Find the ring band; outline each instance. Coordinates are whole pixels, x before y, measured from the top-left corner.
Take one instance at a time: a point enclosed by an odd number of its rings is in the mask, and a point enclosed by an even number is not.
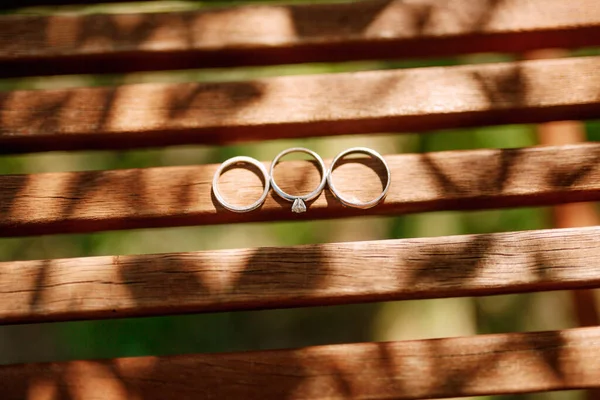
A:
[[[309,201],[317,197],[323,190],[326,184],[326,169],[323,159],[315,152],[306,148],[294,147],[283,151],[276,156],[273,161],[270,168],[271,184],[272,188],[279,196],[288,201],[293,202],[292,208],[292,212],[297,213],[301,213],[306,212],[307,208],[305,202]],[[299,196],[293,196],[283,191],[276,183],[274,177],[274,169],[280,158],[294,152],[298,152],[307,153],[317,160],[318,163],[321,170],[322,179],[317,188],[307,195]]]
[[[384,199],[389,189],[391,182],[391,172],[384,158],[377,152],[371,149],[364,147],[356,147],[354,148],[350,148],[338,154],[333,160],[327,173],[327,181],[330,190],[339,201],[346,206],[363,209],[372,208]],[[365,202],[353,202],[343,197],[335,188],[332,177],[333,171],[337,162],[347,155],[353,153],[363,153],[377,159],[382,162],[386,170],[387,176],[387,181],[381,194],[375,199]]]
[[[268,194],[270,186],[270,181],[268,173],[264,165],[257,160],[253,158],[245,156],[238,156],[229,159],[222,163],[215,173],[212,184],[213,193],[218,202],[225,208],[231,211],[240,213],[252,211],[260,207],[264,202]],[[264,179],[265,185],[263,192],[259,199],[250,205],[245,207],[235,206],[227,202],[218,190],[218,181],[225,168],[236,164],[240,164],[242,163],[251,164],[259,169]]]

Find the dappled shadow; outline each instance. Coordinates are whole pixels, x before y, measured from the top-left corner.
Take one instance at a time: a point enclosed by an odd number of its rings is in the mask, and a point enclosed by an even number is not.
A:
[[[77,21],[82,28],[72,44],[73,48],[95,48],[99,51],[130,51],[136,48],[140,49],[147,42],[160,33],[160,29],[169,24],[177,33],[176,37],[182,47],[191,48],[194,42],[193,29],[194,13],[172,13],[168,14],[146,13],[139,16],[134,16],[107,14],[82,15],[80,18],[72,19],[63,18],[65,23]],[[130,68],[144,69],[142,64],[136,63]],[[53,28],[58,31],[61,27],[49,25],[48,30]],[[59,21],[61,17],[56,17]],[[51,21],[52,17],[48,17]]]
[[[560,188],[566,188],[574,186],[589,177],[590,174],[596,172],[600,159],[600,148],[594,148],[577,158],[576,163],[577,167],[572,169],[564,168],[560,165],[557,165],[548,171],[546,179],[553,187]]]
[[[494,245],[494,237],[490,235],[477,235],[470,238],[468,242],[455,246],[449,246],[446,244],[421,249],[417,254],[409,255],[406,261],[414,268],[414,272],[411,278],[411,284],[416,285],[426,285],[429,281],[440,282],[448,281],[457,284],[469,281],[480,272],[482,268],[481,264],[489,254],[490,250]]]
[[[436,396],[452,396],[481,394],[498,391],[491,388],[501,388],[500,393],[519,393],[532,391],[534,387],[559,387],[564,384],[561,354],[565,349],[566,344],[560,332],[546,332],[536,335],[518,334],[508,335],[505,340],[490,340],[485,344],[485,337],[471,339],[475,342],[470,344],[466,337],[461,343],[464,347],[460,355],[454,354],[447,355],[449,349],[443,339],[430,341],[432,359],[432,376],[441,377],[437,381],[432,393]],[[519,378],[509,372],[510,364],[525,364],[529,364],[528,368],[521,370]],[[477,346],[477,340],[482,340],[482,345]],[[501,337],[491,335],[489,339]]]
[[[92,129],[97,132],[101,132],[107,129],[106,125],[112,116],[111,115],[115,106],[115,104],[118,99],[118,92],[117,88],[107,88],[106,90],[100,98],[100,103],[95,106],[100,110],[99,115],[96,121],[96,126]]]
[[[519,155],[520,153],[518,149],[516,150],[502,150],[500,154],[500,164],[496,171],[498,171],[494,183],[495,192],[502,193],[507,186],[507,184],[511,176],[514,172],[512,168],[518,161]],[[486,185],[482,179],[481,186]]]
[[[264,95],[264,86],[259,82],[230,82],[226,83],[184,84],[179,85],[178,90],[169,91],[166,101],[168,107],[169,119],[176,120],[193,116],[194,112],[200,111],[206,113],[206,103],[211,104],[212,109],[209,111],[214,114],[213,118],[218,117],[225,118],[243,110],[246,105],[249,105],[258,100]]]
[[[197,143],[220,143],[230,141],[249,130],[235,117],[257,102],[267,94],[268,86],[258,81],[243,82],[160,84],[136,85],[125,85],[114,87],[77,88],[48,91],[24,91],[0,93],[0,138],[2,142],[1,153],[59,150],[70,150],[88,148],[99,150]]]
[[[252,250],[245,269],[241,270],[232,281],[232,286],[228,293],[228,300],[239,304],[240,308],[276,309],[300,306],[316,306],[290,311],[273,311],[268,314],[246,314],[238,316],[238,324],[253,328],[244,330],[245,341],[251,349],[299,347],[322,342],[322,337],[327,337],[327,343],[340,343],[365,340],[369,340],[371,323],[376,316],[374,304],[352,305],[349,310],[332,307],[315,307],[327,304],[336,304],[341,302],[335,290],[328,289],[337,272],[334,265],[330,265],[332,256],[319,245],[307,245],[298,247],[261,248]],[[282,335],[282,330],[293,333],[293,335]],[[342,327],[353,327],[346,330]]]
[[[440,198],[479,197],[497,195],[501,195],[509,185],[510,181],[519,175],[519,166],[524,153],[522,149],[500,149],[486,157],[464,157],[461,161],[459,156],[454,159],[439,157],[445,153],[421,153],[418,160],[425,166],[426,171],[435,181],[436,190],[440,192]]]
[[[210,186],[213,169],[194,166],[179,167],[145,168],[119,170],[0,176],[0,198],[4,197],[0,206],[0,236],[10,236],[72,232],[76,233],[139,227],[179,226],[205,222],[200,217],[190,220],[199,207],[207,208],[206,202],[210,202]]]
[[[488,71],[484,74],[477,71],[472,72],[472,78],[478,85],[490,104],[498,108],[509,109],[522,107],[525,101],[525,97],[529,90],[527,83],[523,75],[522,66],[517,63],[512,63],[510,67],[495,71]]]
[[[495,28],[495,22],[505,23],[502,19],[506,13],[516,13],[520,18],[524,11],[503,0],[489,0],[456,4],[436,1],[372,0],[346,3],[227,7],[189,12],[127,14],[99,14],[72,16],[10,16],[4,21],[7,39],[0,44],[7,48],[5,73],[11,76],[86,73],[112,73],[138,71],[336,61],[409,57],[428,57],[470,52],[523,50],[508,23],[507,32]],[[521,29],[520,36],[532,36],[525,47],[541,47],[536,29]]]
[[[96,295],[102,301],[84,317],[115,317],[339,304],[399,295],[366,290],[347,293],[344,284],[373,264],[384,264],[385,255],[373,255],[371,259],[353,259],[355,270],[345,270],[331,260],[343,253],[318,245],[290,248],[267,248],[198,253],[113,257],[110,264],[95,266],[112,271],[111,278],[92,283],[98,292],[70,291],[51,310],[61,318],[71,318],[85,300]],[[265,361],[251,354],[208,355],[93,362],[76,362],[52,366],[0,367],[0,376],[11,376],[4,380],[6,398],[23,398],[40,387],[60,399],[81,398],[89,383],[102,382],[105,393],[120,393],[146,400],[173,397],[184,399],[228,390],[228,398],[261,399],[326,393],[328,389],[347,398],[366,397],[365,390],[399,393],[413,388],[418,370],[410,367],[415,358],[390,351],[386,344],[376,344],[371,350],[352,359],[345,354],[327,354],[308,359],[299,351],[283,357],[274,352]],[[60,135],[66,149],[97,144],[109,148],[224,141],[263,129],[270,123],[277,129],[285,129],[267,119],[261,120],[249,107],[263,100],[277,112],[287,99],[273,99],[272,87],[263,82],[236,82],[224,84],[147,85],[139,97],[132,97],[127,87],[58,91],[40,101],[35,94],[16,99],[14,94],[0,95],[1,104],[17,104],[21,108],[0,121],[2,125],[27,126],[32,134],[22,142],[37,143],[37,149],[53,149],[53,135]],[[110,173],[84,172],[65,181],[56,215],[75,231],[90,221],[98,230],[119,227],[106,203],[98,203],[95,194],[101,193],[128,218],[153,221],[157,196],[174,196],[176,200],[162,203],[171,214],[162,224],[185,220],[184,210],[194,203],[193,188],[197,179],[190,170],[180,169],[171,176],[180,184],[174,193],[161,193],[159,184],[144,169]],[[418,6],[392,0],[331,6],[331,13],[315,14],[302,7],[287,7],[293,37],[310,40],[323,36],[364,36],[389,7],[408,7],[410,34],[425,34],[435,25],[436,7],[425,4]],[[401,254],[411,269],[405,282],[416,289],[433,283],[467,285],[480,272],[495,243],[493,236],[474,236],[457,246],[439,245]],[[420,379],[435,379],[427,393],[461,394],[479,375],[495,370],[504,355],[524,344],[521,339],[506,342],[475,362],[457,363],[461,354],[441,360],[435,356],[444,352],[435,342],[425,342],[423,356],[431,359]],[[162,15],[149,15],[139,21],[120,24],[114,16],[85,16],[74,47],[127,53],[139,51],[165,21]],[[522,107],[529,89],[519,66],[487,75],[475,72],[470,76],[491,106],[508,109]],[[349,91],[335,106],[318,115],[324,118],[371,100],[381,105],[405,84],[401,76],[368,85],[370,90]],[[341,332],[338,337],[341,342],[359,336],[366,338],[372,310],[366,307],[360,314],[337,318],[325,309],[311,310],[293,326],[302,333],[305,323],[351,326],[349,319],[356,317],[355,333]],[[54,292],[62,283],[78,288],[91,282],[48,282],[53,261],[41,261],[27,299],[31,314],[41,312],[46,294]],[[466,196],[471,192],[427,154],[421,158],[443,196]],[[518,151],[500,151],[499,167],[488,193],[502,193],[519,155]],[[475,32],[486,27],[502,0],[480,2],[481,12],[470,13],[460,27]],[[1,218],[9,217],[15,200],[29,184],[26,178],[11,178],[13,183],[2,188]],[[557,380],[562,378],[560,359],[561,336],[549,334],[547,342],[558,350],[542,352],[543,364]],[[569,187],[591,172],[599,158],[595,157],[582,169],[547,176],[554,187]],[[180,30],[184,50],[195,45],[194,14],[177,14],[171,22]],[[309,110],[293,123],[304,124],[306,134],[321,121],[312,118],[329,99],[316,100],[316,96],[304,104]],[[154,69],[169,62],[144,66],[136,54],[97,68]],[[315,177],[305,168],[292,179],[285,179],[287,189],[309,190]],[[375,169],[383,185],[383,167],[375,160],[348,160],[341,163],[357,162]],[[104,208],[102,224],[79,208],[83,206]],[[547,262],[538,250],[535,255],[539,275],[547,274]],[[357,130],[348,114],[339,113],[346,126],[336,132]],[[328,87],[329,77],[315,78],[315,87]],[[290,203],[276,196],[272,197],[283,207],[290,208]],[[372,382],[356,383],[365,372]],[[229,55],[226,62],[243,59],[242,55]],[[481,190],[490,187],[481,179],[476,183]],[[24,368],[24,372],[12,375],[11,368]],[[125,67],[124,60],[138,60]],[[106,131],[116,136],[107,141]],[[180,59],[178,66],[191,65]],[[291,105],[285,112],[297,112]],[[122,51],[124,41],[131,47]],[[217,213],[228,212],[217,206]],[[326,193],[328,203],[335,201]]]
[[[0,115],[0,138],[13,140],[16,132],[26,137],[18,139],[23,141],[23,151],[34,150],[36,142],[40,142],[40,146],[52,146],[53,141],[61,141],[70,134],[85,132],[91,136],[98,133],[110,130],[109,126],[119,99],[119,94],[123,91],[118,88],[97,88],[82,91],[77,89],[67,89],[41,92],[35,91],[0,92],[0,110],[5,110]],[[80,146],[93,138],[80,138],[66,139],[66,141],[72,140]],[[64,149],[68,150],[73,144],[66,143]]]
[[[520,172],[514,170],[518,166],[523,153],[522,149],[501,149],[496,153],[484,159],[475,160],[466,158],[463,164],[471,167],[460,168],[460,174],[452,174],[452,169],[438,163],[432,153],[422,153],[420,158],[431,174],[441,192],[443,197],[467,197],[478,192],[485,195],[502,194],[512,178]]]
[[[37,96],[27,92],[8,98],[0,125],[1,152],[24,152],[30,150],[59,150],[79,148],[125,148],[198,143],[222,143],[246,140],[378,132],[422,130],[473,125],[545,121],[552,118],[551,112],[569,109],[566,113],[556,113],[556,118],[582,117],[595,105],[588,102],[577,107],[574,100],[562,103],[555,99],[546,108],[538,96],[528,104],[528,93],[542,93],[547,87],[537,75],[546,71],[540,68],[531,70],[518,63],[511,66],[490,66],[470,68],[446,69],[430,76],[440,84],[429,86],[427,72],[394,73],[394,79],[387,79],[392,72],[379,72],[381,79],[374,81],[376,75],[366,74],[358,79],[345,81],[342,86],[336,77],[313,77],[305,80],[293,78],[208,84],[125,85],[115,88],[75,89],[47,92]],[[381,1],[366,3],[370,8],[365,12],[356,4],[335,4],[328,7],[342,7],[338,23],[334,13],[322,13],[333,26],[320,28],[318,19],[312,26],[308,16],[302,16],[309,8],[290,6],[290,17],[284,12],[284,18],[295,19],[292,36],[311,35],[311,29],[346,29],[359,31],[367,29],[369,18],[379,20],[377,16],[389,8],[422,9],[411,2]],[[488,0],[454,15],[456,29],[486,25],[504,1]],[[111,22],[119,32],[108,35],[117,35],[116,42],[145,23],[128,16],[133,20],[127,23]],[[423,13],[432,17],[418,17],[417,25],[433,25],[429,21],[437,21],[436,6],[422,7],[434,9]],[[402,23],[387,22],[391,25],[403,27]],[[355,26],[342,20],[356,20]],[[551,67],[551,75],[560,70]],[[228,14],[223,10],[211,12]],[[401,81],[407,76],[408,82]]]
[[[436,181],[438,187],[442,190],[443,196],[449,195],[456,196],[460,196],[465,195],[467,191],[454,182],[452,178],[443,169],[439,167],[434,159],[432,159],[430,155],[426,153],[421,155],[421,159],[424,164],[431,173],[433,177]]]
[[[51,134],[55,134],[63,129],[63,111],[68,108],[71,103],[74,93],[70,91],[56,91],[49,96],[40,96],[35,92],[31,92],[31,96],[23,95],[23,92],[0,92],[0,139],[6,139],[8,142],[14,139],[19,140],[18,134],[25,136],[25,145],[30,142],[33,132],[45,132]],[[0,147],[0,154],[5,153],[9,145],[3,143]],[[21,124],[21,128],[15,127]],[[9,148],[8,153],[12,152]]]
[[[446,4],[434,1],[410,2],[399,0],[372,0],[374,1],[334,4],[323,4],[307,6],[293,6],[289,8],[297,36],[301,39],[327,39],[334,40],[346,37],[351,39],[381,36],[386,37],[381,32],[386,32],[389,39],[391,31],[401,37],[421,36],[425,39],[430,36],[442,33],[451,25],[454,30],[464,34],[475,33],[485,30],[505,1],[501,0],[488,0],[471,3],[461,3],[459,8],[452,3]]]
[[[56,371],[51,368],[45,367],[38,369],[28,368],[25,374],[20,374],[16,380],[13,376],[10,386],[2,385],[4,398],[8,400],[17,400],[26,399],[36,395],[40,396],[51,396],[50,398],[58,400],[75,400],[78,398],[72,395],[70,387],[73,383],[62,371]],[[19,385],[14,387],[11,385]]]
[[[423,153],[419,155],[415,167],[421,176],[413,181],[427,188],[422,190],[425,198],[443,202],[443,206],[428,209],[426,210],[457,209],[479,209],[531,205],[562,204],[570,202],[589,201],[598,200],[591,189],[599,172],[600,148],[593,144],[570,146],[553,146],[536,148],[524,148]],[[412,183],[413,178],[404,182]]]
[[[65,183],[64,198],[70,200],[65,202],[65,206],[60,214],[60,219],[65,220],[75,219],[74,217],[77,212],[78,207],[83,203],[93,201],[94,194],[101,194],[106,201],[118,199],[118,201],[122,202],[124,207],[132,210],[134,214],[143,214],[148,207],[145,192],[147,186],[144,177],[145,170],[141,169],[134,169],[121,173],[117,172],[119,175],[118,186],[116,181],[107,182],[111,177],[98,171],[82,172],[71,175]],[[86,220],[85,215],[79,218]],[[99,208],[103,205],[98,204]]]
[[[592,339],[574,333],[547,332],[528,334],[491,335],[478,337],[317,347],[294,350],[194,355],[157,358],[149,357],[104,361],[78,361],[52,365],[40,364],[0,367],[0,378],[12,377],[12,383],[4,393],[8,400],[16,399],[32,390],[55,394],[55,399],[86,398],[102,382],[103,393],[118,398],[163,399],[175,395],[179,399],[195,399],[201,392],[205,397],[235,399],[332,398],[356,399],[369,398],[429,398],[479,395],[489,393],[523,393],[547,389],[576,388],[577,382],[564,373],[575,355],[584,355],[584,348]],[[593,386],[587,380],[586,387]]]
[[[9,220],[14,211],[13,210],[14,205],[22,191],[26,189],[29,183],[29,175],[11,175],[13,176],[3,177],[2,184],[0,188],[0,220]],[[6,236],[10,234],[10,232],[6,230],[2,236]]]
[[[205,282],[201,279],[203,271],[209,271],[217,267],[204,262],[202,257],[183,254],[177,255],[166,254],[139,259],[138,257],[124,256],[115,256],[111,267],[121,279],[110,284],[121,288],[132,303],[127,308],[132,309],[139,308],[145,310],[144,314],[156,315],[193,310],[202,305],[204,297],[208,297],[211,287],[211,282]],[[115,309],[112,316],[117,317],[121,316],[121,310]]]
[[[322,253],[321,245],[309,245],[294,248],[276,247],[257,248],[253,250],[246,267],[241,273],[230,293],[237,295],[245,293],[253,297],[257,295],[268,297],[270,302],[260,305],[277,308],[281,302],[276,299],[280,295],[282,300],[308,295],[327,282],[328,276],[332,271],[328,268],[327,256]],[[273,276],[277,277],[275,286],[274,283]],[[314,302],[319,305],[319,299]]]
[[[46,287],[50,284],[47,281],[50,272],[47,270],[52,267],[52,260],[42,260],[37,268],[37,274],[34,280],[33,285],[34,288],[38,288],[40,290],[31,290],[31,297],[29,301],[30,312],[34,314],[38,313],[38,309],[43,309],[46,305],[44,299],[42,298],[43,294],[42,288]]]
[[[298,303],[298,299],[309,300],[312,292],[327,281],[328,275],[327,261],[321,254],[320,246],[313,245],[296,248],[261,248],[245,250],[226,250],[214,252],[114,257],[112,268],[121,276],[121,280],[111,283],[129,292],[128,296],[131,306],[121,307],[113,316],[130,316],[132,310],[136,316],[139,309],[145,314],[195,312],[199,310],[210,311],[290,307]],[[314,300],[315,305],[322,302],[321,296],[316,296]]]
[[[191,253],[109,257],[96,258],[98,264],[85,263],[86,273],[99,281],[89,286],[75,274],[70,282],[65,273],[82,263],[74,259],[70,264],[64,261],[49,268],[51,261],[43,263],[38,268],[40,276],[31,282],[38,298],[54,298],[53,313],[72,316],[90,295],[104,300],[87,317],[115,317],[194,312],[290,307],[360,302],[409,296],[453,295],[458,290],[502,290],[501,280],[485,270],[492,264],[499,273],[517,266],[532,272],[564,267],[559,258],[553,260],[543,238],[522,240],[528,246],[519,246],[508,234],[497,235],[476,235],[465,238],[399,240],[395,258],[380,252],[380,245],[357,243],[356,247],[324,245],[212,251]],[[26,368],[14,383],[7,384],[7,394],[24,395],[23,379],[40,381],[42,386],[67,386],[65,395],[79,392],[100,379],[112,382],[110,390],[119,390],[146,400],[162,398],[166,390],[182,392],[178,398],[191,398],[199,393],[228,393],[230,398],[282,398],[283,394],[313,393],[314,378],[337,393],[358,398],[366,392],[382,390],[386,393],[421,391],[429,397],[467,393],[475,385],[492,384],[494,374],[503,375],[508,362],[503,357],[517,357],[528,346],[542,346],[525,356],[545,369],[559,388],[563,373],[560,354],[563,343],[559,333],[548,333],[543,341],[526,342],[528,337],[522,335],[482,350],[459,351],[451,356],[444,356],[452,347],[436,347],[437,341],[419,342],[417,355],[400,353],[363,353],[314,359],[287,354],[282,361],[262,360],[263,355],[255,353],[134,359],[100,362],[82,362],[66,363],[51,369],[54,377],[46,377],[45,366],[0,367],[0,376],[13,368]],[[324,310],[308,310],[304,321],[299,320],[293,329],[302,332],[305,324],[333,325],[342,321]],[[370,309],[364,308],[365,314],[353,315],[360,331],[368,325]],[[539,281],[549,280],[547,272],[540,272]],[[278,384],[264,386],[274,376]],[[560,243],[580,244],[557,238]],[[377,385],[369,383],[369,376],[377,381]],[[249,396],[241,396],[242,391],[251,391]],[[400,342],[391,346],[412,346]],[[50,270],[53,276],[49,284],[47,277]],[[367,341],[369,335],[366,329],[362,334]],[[533,280],[525,285],[531,290]],[[44,311],[35,306],[36,314]],[[375,348],[388,345],[370,344]],[[506,281],[515,280],[507,274]],[[349,326],[347,318],[341,325]],[[422,390],[419,382],[427,384]],[[340,341],[349,340],[342,335]]]
[[[301,6],[289,7],[290,17],[294,27],[295,33],[301,39],[316,38],[323,40],[324,36],[336,39],[348,36],[352,38],[363,35],[365,31],[377,18],[382,13],[395,1],[391,0],[379,0],[359,3],[324,4],[316,6]]]

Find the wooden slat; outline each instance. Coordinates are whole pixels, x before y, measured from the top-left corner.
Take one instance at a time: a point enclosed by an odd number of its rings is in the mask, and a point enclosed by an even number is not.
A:
[[[219,143],[266,139],[393,131],[411,131],[479,125],[537,122],[565,119],[584,119],[600,117],[600,56],[558,60],[544,60],[499,64],[272,78],[248,82],[128,85],[111,88],[82,88],[48,91],[21,91],[0,93],[0,153],[91,148],[125,148],[193,143]]]
[[[121,0],[3,0],[0,4],[0,9],[21,9],[25,7],[39,6],[60,5],[92,5],[100,3],[111,3],[126,2]],[[128,3],[140,1],[156,1],[154,0],[126,0],[127,4]]]
[[[90,232],[108,230],[283,220],[322,219],[364,215],[386,215],[454,209],[461,210],[557,204],[600,200],[600,143],[564,146],[497,150],[486,149],[386,156],[392,175],[390,190],[384,202],[368,210],[343,207],[326,189],[309,207],[308,212],[299,215],[291,212],[291,204],[271,192],[261,209],[252,212],[240,214],[225,210],[213,199],[211,188],[213,175],[218,165],[209,165],[122,170],[0,176],[0,237],[60,233]],[[380,162],[366,159],[362,162],[345,163],[334,174],[336,186],[345,194],[363,201],[374,198],[380,193],[384,176]],[[262,193],[262,184],[252,171],[239,167],[222,176],[220,187],[226,198],[235,204],[249,204]],[[310,162],[292,161],[281,163],[276,169],[276,180],[288,193],[308,193],[318,185],[319,173]]]
[[[484,295],[566,289],[600,287],[600,227],[494,234],[327,244],[302,246],[227,250],[149,255],[114,256],[0,263],[0,324],[143,316],[184,313],[296,307],[410,299]]]
[[[288,63],[356,60],[407,57],[430,57],[472,52],[517,52],[539,48],[560,47],[568,48],[600,45],[600,4],[595,0],[511,0],[507,1],[427,0],[408,2],[400,0],[372,0],[337,4],[254,6],[181,13],[64,16],[0,16],[0,60],[3,76],[15,76],[45,74],[126,72],[131,71]]]
[[[326,400],[359,399],[414,399],[535,392],[541,391],[600,387],[600,328],[581,328],[569,330],[529,333],[516,333],[415,341],[334,345],[288,350],[162,357],[127,358],[101,361],[81,361],[46,364],[17,365],[0,367],[0,379],[3,383],[3,400],[61,398],[119,400],[138,398],[146,400],[171,398],[186,399],[320,399]]]

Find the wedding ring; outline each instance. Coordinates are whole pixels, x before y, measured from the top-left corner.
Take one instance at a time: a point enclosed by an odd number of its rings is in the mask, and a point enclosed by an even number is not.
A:
[[[305,202],[309,201],[317,197],[323,190],[326,184],[326,167],[321,157],[315,152],[305,148],[296,147],[285,150],[278,154],[273,161],[270,168],[271,184],[272,188],[279,196],[288,201],[293,202],[292,208],[292,212],[297,213],[301,213],[306,212],[307,208]],[[298,152],[307,153],[317,160],[322,177],[321,181],[316,189],[307,195],[299,196],[293,196],[283,191],[276,183],[274,177],[274,169],[280,158],[294,152]]]
[[[245,156],[238,156],[229,159],[222,163],[215,173],[212,184],[212,190],[217,201],[225,208],[231,211],[240,213],[252,211],[260,207],[264,202],[268,194],[270,186],[270,181],[268,173],[264,165],[257,160],[253,158]],[[218,180],[225,169],[230,166],[244,163],[253,165],[259,169],[263,177],[265,186],[262,194],[258,200],[248,206],[236,206],[229,203],[225,200],[219,191],[218,186]]]
[[[327,172],[327,182],[330,190],[337,199],[346,206],[363,209],[372,208],[384,199],[389,189],[391,182],[391,172],[384,158],[377,152],[371,149],[364,147],[357,147],[353,148],[350,148],[337,155],[332,162],[328,171]],[[384,188],[381,194],[375,199],[365,202],[352,201],[344,197],[338,192],[333,183],[333,179],[332,177],[333,171],[337,163],[344,157],[352,153],[363,153],[379,160],[385,167],[387,175],[387,180]]]

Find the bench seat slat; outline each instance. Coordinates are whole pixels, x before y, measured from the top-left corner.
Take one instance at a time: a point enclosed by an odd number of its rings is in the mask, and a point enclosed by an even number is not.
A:
[[[600,287],[600,227],[531,231],[508,233],[341,243],[301,246],[227,250],[147,255],[114,256],[0,263],[0,323],[15,323],[128,317],[185,313],[280,308],[397,300],[498,294]]]
[[[96,88],[80,88],[45,91],[17,91],[0,93],[0,153],[85,149],[129,148],[197,143],[215,144],[255,140],[379,132],[402,132],[481,125],[543,122],[553,120],[600,118],[600,56],[555,60],[541,60],[512,63],[271,78],[254,81],[219,83],[143,84]]]
[[[154,399],[176,398],[182,400],[202,398],[221,399],[325,399],[329,400],[356,399],[413,399],[502,394],[600,387],[600,327],[532,333],[516,333],[415,341],[334,345],[289,350],[179,356],[126,358],[101,361],[80,361],[45,364],[16,365],[0,367],[0,379],[3,383],[3,398],[7,400],[38,400],[50,398],[51,393],[68,393],[70,398],[121,400],[133,398]]]
[[[473,52],[519,52],[542,48],[571,48],[600,45],[600,6],[596,0],[515,0],[490,3],[481,1],[462,0],[405,2],[400,0],[373,0],[338,4],[255,6],[182,13],[30,16],[0,16],[0,60],[3,76],[44,75],[82,73],[107,73],[190,68],[356,60],[369,59],[444,56]]]
[[[230,212],[218,205],[212,195],[212,178],[218,165],[208,165],[121,170],[53,173],[0,176],[0,237],[143,228],[283,220],[325,219],[369,215],[386,215],[445,210],[466,210],[504,207],[544,205],[600,200],[600,144],[589,143],[554,147],[537,147],[517,149],[485,149],[385,156],[393,175],[390,190],[385,201],[367,211],[345,207],[326,190],[309,205],[308,213],[292,214],[290,203],[279,198],[272,192],[259,210],[241,214]],[[384,176],[381,163],[370,160],[363,163],[347,163],[334,173],[334,183],[346,195],[365,200],[375,198],[381,191],[382,184],[375,171]],[[285,160],[276,169],[276,180],[287,193],[308,193],[318,185],[319,175],[311,163]],[[249,204],[261,195],[261,182],[246,169],[236,168],[221,177],[220,186],[228,201],[239,204]]]

